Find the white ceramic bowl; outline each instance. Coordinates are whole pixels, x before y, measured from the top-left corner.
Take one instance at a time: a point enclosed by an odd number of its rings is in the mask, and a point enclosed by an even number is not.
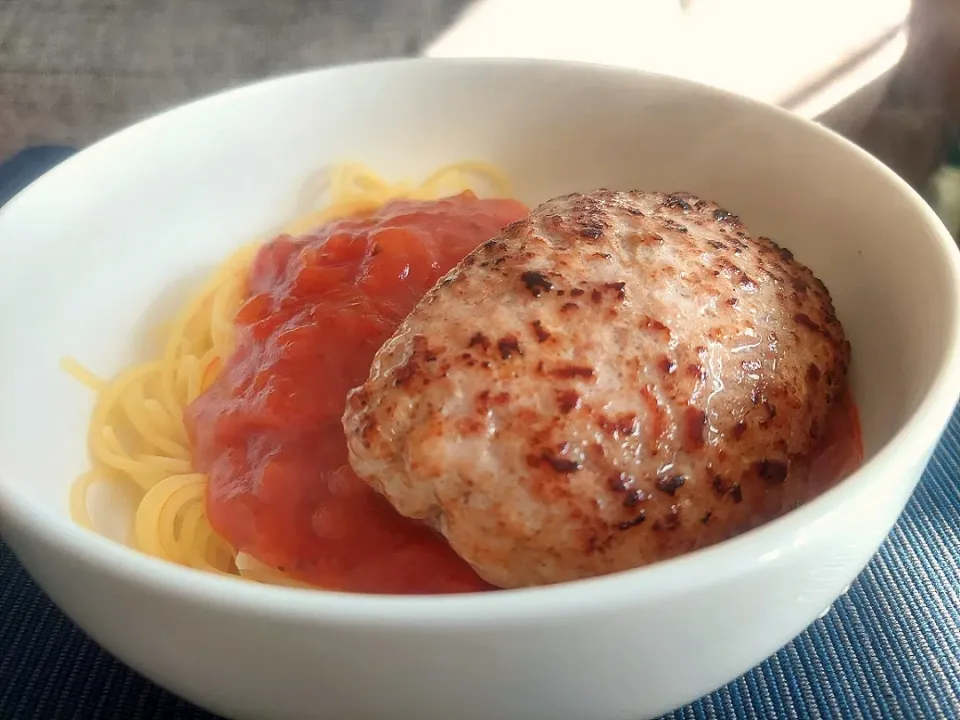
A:
[[[953,241],[923,201],[883,166],[837,136],[782,112],[687,82],[601,67],[522,61],[415,61],[326,69],[232,91],[167,113],[119,133],[62,164],[0,210],[0,517],[4,537],[42,587],[92,637],[139,672],[192,701],[231,718],[344,718],[636,720],[679,706],[735,678],[798,634],[844,590],[872,556],[901,511],[927,462],[960,393],[960,265]],[[420,176],[446,161],[478,157],[503,166],[527,202],[600,186],[692,191],[738,212],[750,227],[787,245],[827,283],[854,348],[853,385],[862,416],[867,459],[861,470],[821,497],[776,522],[716,547],[645,569],[562,586],[460,597],[373,597],[266,587],[223,579],[164,564],[74,526],[67,516],[68,487],[85,463],[85,429],[92,398],[58,369],[58,358],[69,352],[100,372],[114,371],[141,353],[144,329],[183,288],[240,243],[290,217],[302,184],[317,168],[339,160],[360,159],[391,177]]]

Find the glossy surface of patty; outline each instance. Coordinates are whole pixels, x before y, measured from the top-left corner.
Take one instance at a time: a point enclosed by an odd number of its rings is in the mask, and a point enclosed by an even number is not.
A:
[[[632,568],[706,546],[769,520],[820,492],[827,480],[811,482],[808,468],[819,449],[832,411],[844,394],[850,350],[825,287],[787,251],[765,238],[752,238],[734,215],[687,194],[600,191],[552,199],[471,254],[430,292],[377,354],[368,381],[350,395],[344,420],[352,468],[404,514],[431,523],[485,579],[503,588],[552,583]]]

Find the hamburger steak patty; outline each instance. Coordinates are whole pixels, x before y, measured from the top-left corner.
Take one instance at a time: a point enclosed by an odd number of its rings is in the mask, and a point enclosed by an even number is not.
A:
[[[352,468],[404,515],[430,523],[487,581],[504,588],[559,582],[633,568],[707,546],[768,521],[816,495],[837,479],[812,478],[808,465],[820,446],[830,413],[845,391],[850,350],[825,286],[787,251],[766,238],[752,238],[734,215],[691,195],[601,190],[551,199],[474,251],[434,287],[376,355],[368,380],[349,395],[344,420]]]

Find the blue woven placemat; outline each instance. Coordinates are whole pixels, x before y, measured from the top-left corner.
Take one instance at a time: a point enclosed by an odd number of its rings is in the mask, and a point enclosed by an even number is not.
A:
[[[854,718],[960,718],[960,422],[958,410],[903,517],[870,565],[829,613],[769,660],[721,690],[667,716],[670,720],[808,718],[835,720]],[[177,699],[114,660],[64,617],[27,576],[7,547],[0,542],[0,718],[21,720],[177,718],[213,720],[212,716]],[[62,147],[32,148],[0,166],[0,204],[70,152]]]

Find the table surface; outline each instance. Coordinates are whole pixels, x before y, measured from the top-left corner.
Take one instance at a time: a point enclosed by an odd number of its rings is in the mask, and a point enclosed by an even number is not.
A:
[[[454,20],[469,0],[162,0],[0,0],[0,158],[32,144],[55,142],[83,145],[170,106],[241,83],[312,67],[397,56],[413,56]]]
[[[851,718],[960,718],[960,428],[958,409],[905,512],[872,562],[827,614],[770,659],[722,689],[665,717],[677,719]],[[161,718],[212,719],[210,715],[165,692],[116,661],[81,632],[36,587],[4,544],[0,543],[0,711],[1,720]],[[66,147],[32,148],[0,166],[0,204],[31,179],[71,153]]]

